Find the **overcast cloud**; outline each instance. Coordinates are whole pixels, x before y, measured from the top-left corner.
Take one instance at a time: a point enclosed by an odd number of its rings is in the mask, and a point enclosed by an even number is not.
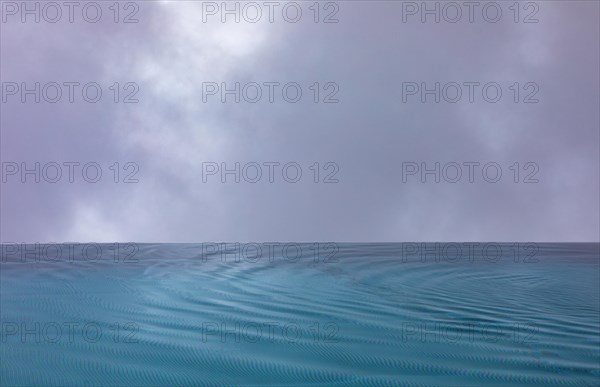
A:
[[[139,2],[138,24],[114,23],[109,3],[102,3],[103,17],[99,23],[85,22],[75,10],[75,22],[23,22],[3,5],[0,73],[4,88],[1,115],[1,239],[5,242],[80,241],[194,242],[213,241],[599,241],[599,127],[599,2],[586,1],[538,1],[537,23],[521,22],[535,9],[523,7],[515,24],[509,2],[501,2],[502,19],[495,23],[484,21],[478,8],[473,24],[466,15],[457,23],[421,21],[416,14],[403,23],[403,2],[338,1],[337,23],[314,23],[311,2],[299,2],[304,12],[299,23],[285,22],[278,7],[273,24],[264,16],[258,23],[220,21],[219,16],[203,15],[202,2]],[[21,101],[21,92],[9,96],[7,83],[69,82],[100,83],[103,93],[100,103],[86,103],[77,93],[72,104],[64,94],[58,103]],[[403,102],[403,83],[496,82],[503,88],[499,103],[485,102],[478,87],[472,104],[463,85],[461,101],[433,103],[433,95],[423,104],[418,93]],[[265,86],[261,101],[234,103],[232,95],[222,104],[220,93],[203,97],[203,83],[296,82],[302,86],[302,99],[296,103],[285,102],[278,87],[270,104]],[[420,174],[403,177],[403,163],[465,163],[499,163],[504,174],[495,184],[482,179],[480,166],[470,184],[465,166],[461,181],[435,183],[433,174],[422,184]],[[100,163],[103,174],[99,183],[86,182],[77,169],[73,184],[64,175],[58,183],[34,182],[35,175],[8,174],[11,165],[72,161]],[[203,163],[225,163],[232,169],[235,162],[263,164],[261,181],[235,183],[233,174],[222,184],[220,173],[203,177]],[[292,184],[281,177],[281,166],[294,161],[302,167],[301,181]],[[127,81],[138,85],[137,104],[120,101],[133,89],[122,90]],[[132,169],[122,170],[127,161],[137,164],[136,183],[122,182]],[[280,162],[271,184],[265,162]],[[120,82],[119,103],[115,103],[109,85]],[[337,84],[336,103],[322,103]],[[116,184],[110,166],[117,161],[121,170]],[[310,85],[320,85],[319,103],[315,103]],[[518,182],[509,166],[519,162]],[[322,6],[319,19],[336,10]],[[518,104],[510,86],[519,82]],[[319,162],[318,184],[310,166]],[[532,92],[539,103],[522,103]],[[322,182],[332,172],[337,183]],[[120,19],[129,13],[132,9],[121,9]],[[538,183],[525,183],[528,175]]]

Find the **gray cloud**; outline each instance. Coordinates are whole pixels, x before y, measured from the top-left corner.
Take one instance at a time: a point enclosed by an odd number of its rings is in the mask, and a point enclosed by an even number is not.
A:
[[[500,23],[401,23],[401,4],[390,2],[341,2],[338,24],[313,24],[307,16],[299,23],[202,23],[199,3],[141,3],[140,23],[134,25],[77,23],[56,25],[9,23],[2,24],[2,81],[94,80],[105,83],[135,81],[140,85],[139,104],[37,104],[5,103],[2,109],[2,161],[67,160],[139,163],[139,184],[34,184],[6,183],[2,185],[2,241],[80,240],[173,242],[223,240],[448,241],[598,241],[599,230],[599,97],[598,6],[597,2],[543,3],[537,24],[514,24],[507,14]],[[503,179],[498,183],[420,183],[417,178],[402,183],[402,162],[497,162],[503,166]],[[402,104],[402,82],[500,82],[505,94],[500,102],[419,103],[416,98]],[[300,82],[306,94],[300,102],[218,103],[218,96],[202,103],[202,82]],[[202,162],[299,162],[305,175],[299,183],[273,182],[221,184],[217,175],[202,183]],[[338,104],[313,104],[308,85],[332,81],[339,85]],[[533,81],[540,87],[538,104],[514,104],[508,85]],[[513,184],[509,165],[531,161],[539,164],[538,184]],[[315,162],[339,164],[338,184],[314,184],[309,166]]]

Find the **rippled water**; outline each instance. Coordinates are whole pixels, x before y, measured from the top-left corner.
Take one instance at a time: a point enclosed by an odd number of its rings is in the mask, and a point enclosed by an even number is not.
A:
[[[144,244],[140,245],[89,245],[82,256],[83,246],[62,246],[62,257],[54,259],[57,247],[2,245],[0,316],[2,324],[0,385],[161,385],[461,385],[599,385],[600,375],[600,289],[598,244],[495,245],[437,244],[303,244],[259,245],[263,254],[258,256],[257,245]]]

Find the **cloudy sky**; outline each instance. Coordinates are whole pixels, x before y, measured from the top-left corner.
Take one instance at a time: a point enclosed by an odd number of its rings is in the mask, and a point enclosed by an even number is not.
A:
[[[297,2],[291,5],[240,2],[238,15],[223,12],[221,3],[160,1],[122,2],[117,10],[111,2],[97,2],[98,7],[81,4],[71,12],[39,3],[39,20],[21,8],[21,2],[3,2],[1,32],[1,153],[2,169],[0,235],[3,242],[97,241],[176,242],[231,241],[599,241],[599,83],[599,3],[594,1],[521,2],[518,10],[505,0],[469,10],[460,1],[457,8],[438,2],[440,23],[417,3],[384,1]],[[226,4],[235,11],[236,2]]]

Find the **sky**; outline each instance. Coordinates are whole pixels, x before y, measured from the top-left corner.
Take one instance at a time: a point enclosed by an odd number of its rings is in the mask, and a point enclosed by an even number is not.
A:
[[[1,137],[0,242],[117,242],[296,241],[376,242],[435,241],[600,241],[599,3],[594,1],[553,1],[521,2],[516,9],[513,1],[485,2],[470,10],[463,2],[428,2],[425,10],[420,2],[358,1],[274,3],[165,1],[79,3],[71,10],[62,3],[29,2],[25,10],[19,2],[1,2],[0,69],[2,99],[0,117]]]

